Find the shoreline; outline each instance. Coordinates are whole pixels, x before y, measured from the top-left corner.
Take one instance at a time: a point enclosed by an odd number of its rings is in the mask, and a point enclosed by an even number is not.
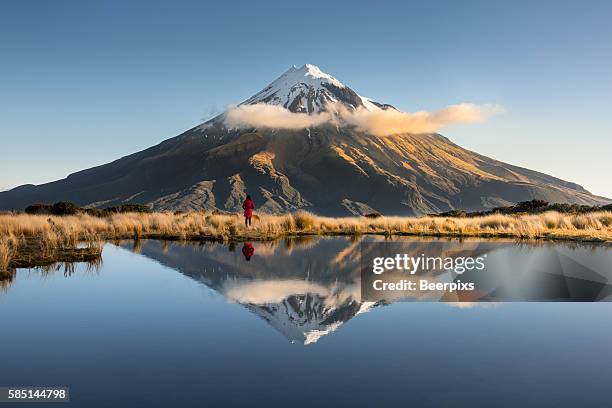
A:
[[[561,236],[549,235],[541,237],[520,237],[510,234],[476,233],[472,234],[434,233],[418,233],[402,232],[389,235],[382,232],[351,233],[347,232],[324,233],[300,232],[271,237],[251,236],[247,235],[227,237],[223,236],[201,235],[182,237],[175,235],[153,234],[146,234],[135,236],[115,236],[111,238],[102,238],[97,247],[70,248],[62,248],[42,253],[38,248],[29,248],[17,251],[10,260],[6,269],[0,269],[0,280],[12,278],[14,269],[43,267],[59,263],[87,262],[92,263],[98,262],[102,256],[102,247],[104,243],[112,243],[118,241],[130,240],[135,242],[141,240],[153,240],[177,242],[213,242],[220,243],[243,242],[270,242],[288,238],[313,237],[352,237],[367,236],[440,238],[457,239],[468,238],[472,239],[479,238],[486,240],[507,239],[512,239],[518,242],[563,242],[599,244],[608,244],[612,241],[598,238],[592,238],[581,236]]]
[[[331,231],[323,233],[303,231],[301,232],[284,233],[279,235],[262,236],[255,234],[229,235],[201,235],[183,236],[175,234],[159,234],[155,233],[149,234],[118,236],[101,240],[109,243],[115,240],[125,240],[152,239],[157,240],[197,242],[205,241],[212,242],[245,242],[249,241],[260,242],[268,242],[286,238],[349,236],[355,237],[362,236],[411,237],[444,238],[451,238],[455,239],[468,238],[499,239],[513,239],[521,241],[549,241],[599,243],[612,243],[612,239],[580,235],[559,235],[552,233],[532,237],[518,235],[511,233],[493,233],[489,232],[457,233],[452,232],[438,233],[416,232],[404,231],[389,233],[385,231],[353,232]]]
[[[407,237],[504,239],[598,243],[612,242],[612,212],[606,211],[587,214],[565,214],[550,212],[534,215],[492,215],[470,218],[434,217],[346,217],[340,218],[322,217],[304,212],[280,215],[259,215],[254,218],[253,226],[248,229],[242,224],[242,218],[235,214],[183,213],[132,213],[116,214],[101,218],[85,215],[63,216],[29,215],[22,214],[0,215],[0,271],[10,272],[14,268],[42,266],[58,262],[94,261],[101,256],[101,243],[127,239],[154,239],[172,241],[213,241],[218,242],[271,241],[285,238],[315,236],[360,236],[367,235]]]

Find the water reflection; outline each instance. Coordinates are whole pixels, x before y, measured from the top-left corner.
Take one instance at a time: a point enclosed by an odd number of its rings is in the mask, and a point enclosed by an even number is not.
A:
[[[16,269],[12,269],[5,272],[3,272],[0,276],[0,293],[5,292],[8,290],[15,279],[16,275]]]
[[[156,261],[212,289],[230,301],[241,305],[258,316],[292,342],[310,344],[333,332],[355,316],[380,306],[400,301],[427,300],[453,302],[459,307],[473,307],[479,301],[495,302],[513,300],[577,300],[588,301],[612,299],[612,251],[609,245],[541,242],[518,242],[507,240],[398,238],[390,241],[401,242],[402,252],[414,255],[424,254],[442,257],[488,256],[487,272],[464,273],[460,279],[478,281],[478,290],[473,293],[395,292],[370,301],[363,301],[361,294],[361,243],[375,241],[390,242],[381,237],[293,237],[271,242],[251,242],[222,244],[210,242],[193,243],[149,240],[117,240],[114,244]],[[74,273],[74,264],[59,263],[30,271],[49,277],[60,270],[68,278]],[[421,275],[433,282],[453,282],[459,278],[454,271],[434,270]],[[0,291],[7,291],[16,277],[14,272],[0,282]],[[98,273],[101,264],[101,260],[89,264],[87,270]]]
[[[80,407],[229,406],[375,406],[608,406],[609,378],[612,374],[610,304],[526,304],[404,302],[405,297],[373,303],[362,302],[359,288],[360,240],[345,238],[311,238],[253,243],[254,255],[246,262],[240,241],[233,245],[147,241],[106,244],[99,275],[84,276],[85,266],[45,271],[19,269],[8,292],[0,294],[0,320],[5,328],[0,336],[0,384],[70,385],[72,405]],[[512,262],[513,268],[502,273],[512,278],[524,274],[522,265],[545,273],[553,254],[560,254],[599,273],[607,284],[612,263],[611,251],[600,245],[586,245],[497,241],[404,240],[409,250],[452,254],[483,253],[500,262]],[[280,333],[298,343],[311,343],[308,347],[291,346]],[[430,279],[455,279],[441,271]],[[582,276],[579,269],[570,269],[563,276]],[[114,392],[100,393],[100,383]],[[483,306],[464,311],[454,307]],[[573,263],[559,255],[562,265]],[[517,261],[521,259],[529,260],[529,266]]]
[[[361,301],[360,248],[361,239],[373,241],[382,239],[377,237],[355,238],[307,238],[289,238],[283,241],[257,243],[257,257],[253,243],[242,243],[242,257],[231,247],[213,243],[188,244],[144,241],[139,249],[141,254],[176,270],[213,289],[230,301],[239,303],[260,317],[292,342],[309,344],[334,331],[350,319],[375,307],[398,301],[423,299],[453,302],[495,301],[514,296],[525,295],[520,300],[549,300],[578,294],[580,300],[599,300],[610,296],[609,275],[593,272],[609,269],[612,251],[600,245],[586,245],[550,243],[520,243],[509,241],[418,239],[401,239],[404,252],[417,255],[425,252],[431,256],[454,257],[487,255],[489,260],[488,272],[470,276],[466,274],[463,278],[478,280],[481,290],[470,296],[463,296],[420,292],[412,293],[397,292],[376,301]],[[453,271],[430,271],[425,277],[436,282],[448,282],[458,278]],[[551,273],[555,267],[551,260],[563,259],[566,264],[573,259],[573,266],[560,274]],[[527,268],[531,268],[525,279],[517,279]]]
[[[102,257],[93,260],[84,262],[57,262],[29,269],[21,270],[20,274],[28,272],[38,274],[43,278],[51,278],[58,272],[62,272],[63,277],[68,278],[72,276],[75,273],[77,265],[85,265],[84,273],[93,273],[98,274],[102,268],[103,262]],[[0,293],[8,291],[17,278],[17,270],[12,268],[7,274],[0,277]]]
[[[255,250],[253,244],[250,242],[245,242],[243,245],[242,249],[242,253],[244,256],[246,261],[248,262],[254,254]]]
[[[213,243],[186,244],[182,243],[163,243],[159,241],[144,241],[139,249],[140,253],[176,270],[213,289],[230,301],[239,303],[262,318],[291,341],[307,344],[315,342],[322,336],[333,331],[347,320],[371,307],[373,303],[362,304],[359,300],[358,250],[354,250],[359,242],[346,239],[317,239],[308,238],[293,238],[272,242],[243,243],[239,254],[231,247]],[[130,243],[123,246],[129,248]]]

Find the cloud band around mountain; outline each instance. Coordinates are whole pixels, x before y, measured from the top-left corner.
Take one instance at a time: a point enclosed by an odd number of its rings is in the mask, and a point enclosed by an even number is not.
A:
[[[294,113],[281,106],[260,103],[251,105],[234,105],[229,107],[225,116],[225,125],[231,128],[235,127],[240,128],[250,127],[263,128],[296,129],[300,129],[318,126],[332,121],[332,115],[326,111],[310,115],[305,113]]]
[[[350,110],[340,104],[329,104],[326,111],[310,115],[305,113],[294,113],[280,106],[261,103],[252,105],[234,105],[229,107],[225,115],[224,123],[231,128],[260,128],[301,129],[328,124],[353,126],[362,131],[378,136],[385,136],[400,133],[431,133],[452,124],[463,123],[471,123],[483,121],[493,114],[503,110],[498,105],[478,105],[467,103],[452,105],[435,112],[421,111],[412,113],[399,111],[392,109],[371,111],[361,107],[355,110]]]

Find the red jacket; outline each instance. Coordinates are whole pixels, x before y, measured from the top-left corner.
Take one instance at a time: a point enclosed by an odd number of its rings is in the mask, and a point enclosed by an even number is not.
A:
[[[243,244],[242,252],[245,257],[247,261],[254,255],[254,248],[251,242],[248,242]]]
[[[255,208],[253,201],[250,199],[246,199],[243,204],[242,207],[244,210],[244,217],[249,218],[251,218],[253,213],[253,209]]]

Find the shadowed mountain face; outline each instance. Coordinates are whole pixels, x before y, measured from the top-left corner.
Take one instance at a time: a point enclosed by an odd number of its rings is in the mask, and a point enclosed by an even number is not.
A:
[[[148,204],[157,210],[238,210],[247,193],[253,195],[258,211],[274,213],[303,209],[326,215],[362,214],[376,211],[391,215],[415,215],[456,209],[479,210],[533,199],[591,205],[605,204],[610,200],[594,196],[580,186],[544,174],[503,163],[461,148],[439,134],[404,134],[382,137],[373,136],[348,127],[321,126],[300,130],[260,129],[227,129],[221,115],[178,136],[146,150],[125,157],[108,164],[75,173],[62,180],[37,186],[25,185],[0,194],[0,209],[19,209],[36,202],[72,201],[83,206],[103,206],[130,203]],[[282,106],[294,112],[318,113],[329,103],[340,103],[348,109],[364,108],[370,110],[395,108],[361,96],[337,80],[311,65],[292,69],[242,104],[264,103]]]

